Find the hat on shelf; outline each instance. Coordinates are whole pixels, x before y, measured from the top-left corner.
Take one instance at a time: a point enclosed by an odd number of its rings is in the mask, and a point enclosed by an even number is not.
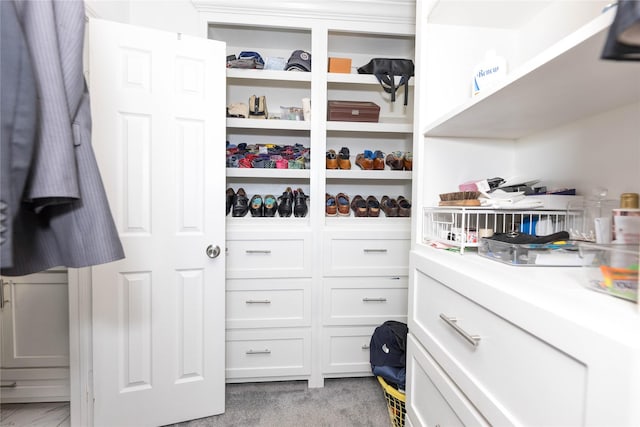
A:
[[[305,51],[301,50],[295,50],[291,55],[287,63],[286,71],[302,71],[311,72],[311,54]]]

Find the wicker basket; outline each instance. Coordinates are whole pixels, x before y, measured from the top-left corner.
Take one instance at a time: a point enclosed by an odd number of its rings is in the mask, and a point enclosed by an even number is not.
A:
[[[405,405],[406,397],[404,393],[402,393],[393,387],[387,384],[383,378],[377,375],[377,378],[382,387],[387,405],[392,426],[397,427],[404,427],[405,423],[405,412],[406,414]]]

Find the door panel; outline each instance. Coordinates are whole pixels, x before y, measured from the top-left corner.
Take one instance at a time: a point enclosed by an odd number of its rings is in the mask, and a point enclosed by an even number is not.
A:
[[[225,47],[223,43],[100,20],[90,20],[90,72],[93,122],[93,142],[109,200],[125,251],[126,259],[92,268],[95,425],[120,426],[163,425],[224,412],[224,329],[225,251],[212,258],[208,255],[207,246],[224,248],[224,207],[222,203],[225,183]]]

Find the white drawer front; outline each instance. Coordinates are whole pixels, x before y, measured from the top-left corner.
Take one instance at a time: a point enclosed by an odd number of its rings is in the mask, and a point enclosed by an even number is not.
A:
[[[370,355],[370,342],[375,326],[367,327],[355,327],[345,328],[325,327],[323,330],[323,374],[347,373],[352,374],[356,373],[371,374]]]
[[[289,330],[235,331],[228,331],[226,341],[226,377],[231,379],[236,378],[253,378],[297,376],[310,374],[310,359],[311,355],[310,334],[309,329],[293,329]]]
[[[413,337],[408,333],[407,348],[407,371],[408,381],[406,410],[408,418],[415,420],[415,425],[434,426],[462,426],[466,425],[483,426],[489,425],[463,394]]]
[[[408,274],[408,267],[410,244],[410,240],[406,238],[344,238],[334,235],[326,240],[325,255],[325,275],[330,276],[377,276],[381,275],[400,276]]]
[[[306,326],[310,326],[311,308],[311,279],[231,279],[226,281],[226,329],[243,328],[256,328]]]
[[[454,380],[492,424],[501,425],[515,424],[528,425],[584,425],[587,370],[584,364],[542,340],[489,311],[420,271],[416,271],[415,296],[413,302],[413,317],[409,327],[448,374]],[[469,335],[478,335],[481,339],[475,348],[463,337],[465,333]],[[439,314],[456,319],[455,325],[459,327],[459,331],[442,319]]]
[[[226,265],[227,278],[256,278],[279,277],[311,277],[311,246],[308,233],[299,233],[289,238],[281,237],[274,239],[272,235],[257,238],[254,233],[251,238],[244,239],[240,238],[232,238],[227,240]]]
[[[358,278],[328,278],[324,279],[324,311],[324,324],[329,325],[378,325],[389,319],[402,321],[406,323],[408,294],[406,277]]]

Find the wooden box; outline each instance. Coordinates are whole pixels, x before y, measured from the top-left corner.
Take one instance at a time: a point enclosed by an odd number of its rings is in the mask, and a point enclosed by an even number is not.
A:
[[[344,73],[351,74],[351,66],[352,60],[349,58],[342,58],[328,57],[328,71],[331,73]]]
[[[350,101],[334,101],[328,100],[327,116],[327,120],[332,121],[366,122],[378,122],[379,120],[380,107],[376,104],[372,102]]]

